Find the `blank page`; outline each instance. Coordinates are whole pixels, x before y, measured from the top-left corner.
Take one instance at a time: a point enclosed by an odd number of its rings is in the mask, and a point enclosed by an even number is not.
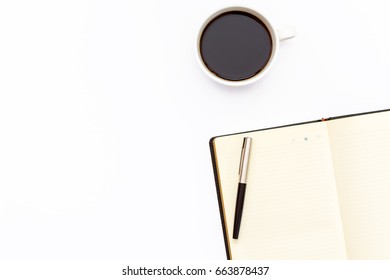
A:
[[[326,124],[319,122],[221,137],[215,138],[214,143],[221,194],[224,207],[228,238],[232,259],[346,259],[346,253],[337,196]],[[235,206],[238,182],[238,173],[243,137],[252,137],[252,148],[250,158],[245,201],[240,232],[238,240],[232,239]]]
[[[390,112],[382,112],[339,119],[328,122],[329,132],[334,161],[335,171],[345,235],[348,258],[354,259],[390,259]]]

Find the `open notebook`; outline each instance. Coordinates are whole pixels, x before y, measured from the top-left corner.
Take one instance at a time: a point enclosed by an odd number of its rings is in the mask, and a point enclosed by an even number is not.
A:
[[[226,249],[228,259],[390,259],[390,110],[339,117],[299,124],[211,138],[210,143]],[[244,137],[252,137],[252,142],[247,179],[246,193],[239,239],[232,238],[241,149]]]

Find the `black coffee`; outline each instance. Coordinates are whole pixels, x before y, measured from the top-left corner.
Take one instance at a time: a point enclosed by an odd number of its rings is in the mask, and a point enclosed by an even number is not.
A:
[[[221,14],[211,21],[205,28],[201,36],[200,45],[200,50],[202,58],[207,68],[218,76],[224,79],[234,81],[245,80],[257,74],[265,67],[269,60],[272,52],[272,41],[270,33],[264,23],[254,16],[248,13],[239,11],[232,11]]]

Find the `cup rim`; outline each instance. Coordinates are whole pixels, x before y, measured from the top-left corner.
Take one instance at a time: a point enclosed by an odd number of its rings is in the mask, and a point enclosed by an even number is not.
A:
[[[219,83],[230,86],[242,86],[251,84],[259,80],[267,74],[273,63],[279,48],[279,39],[277,33],[275,29],[268,19],[262,14],[255,10],[246,6],[230,6],[218,10],[213,13],[204,21],[199,30],[197,39],[196,46],[197,59],[204,73],[208,76],[213,80]],[[207,67],[204,62],[201,55],[200,48],[200,43],[203,32],[210,22],[218,16],[224,13],[234,11],[246,12],[256,17],[263,22],[266,26],[271,36],[272,44],[272,52],[270,57],[266,65],[260,72],[253,76],[247,79],[236,81],[227,80],[220,77],[211,72]]]

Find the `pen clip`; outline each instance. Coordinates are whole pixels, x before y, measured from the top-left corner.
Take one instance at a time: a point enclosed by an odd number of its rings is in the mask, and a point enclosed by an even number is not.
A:
[[[242,146],[240,159],[239,170],[238,175],[241,176],[242,172],[243,165],[244,161],[244,159],[245,151],[244,153],[245,148],[246,138],[244,138]]]

